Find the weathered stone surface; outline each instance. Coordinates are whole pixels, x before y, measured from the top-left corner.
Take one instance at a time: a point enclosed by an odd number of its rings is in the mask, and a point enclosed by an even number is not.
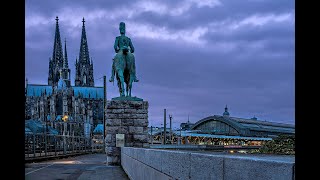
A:
[[[116,141],[116,137],[115,134],[106,134],[105,140],[107,144],[108,143],[115,142]]]
[[[111,113],[107,114],[107,119],[147,119],[148,117],[148,115],[146,114],[109,114]]]
[[[148,134],[148,127],[143,127],[143,134]]]
[[[289,163],[278,161],[272,161],[260,160],[256,158],[252,158],[248,157],[247,158],[225,157],[224,160],[224,179],[234,180],[239,179],[248,180],[252,179],[265,180],[275,179],[288,180],[293,180],[293,167],[294,163]]]
[[[136,134],[143,134],[143,132],[144,128],[142,127],[129,126],[129,133]]]
[[[147,114],[148,112],[148,110],[146,109],[139,109],[135,112],[138,114]]]
[[[147,174],[143,171],[157,171],[159,176],[162,174],[173,179],[187,179],[191,180],[206,179],[245,180],[278,180],[295,179],[295,167],[294,156],[293,160],[277,156],[260,156],[232,155],[209,153],[197,153],[185,151],[160,150],[154,149],[136,148],[130,147],[122,147],[121,152],[122,157],[126,157],[121,162],[123,168],[131,178],[136,177],[139,179],[158,179],[153,176],[141,176],[141,174]],[[150,169],[146,167],[151,167]]]
[[[120,114],[124,113],[124,110],[126,109],[121,109],[123,108],[119,109],[107,109],[107,114]]]
[[[107,156],[107,164],[110,165],[120,165],[120,156]]]
[[[116,138],[116,134],[125,134],[125,147],[149,147],[148,140],[148,108],[149,104],[145,101],[110,101],[107,103],[106,133],[106,151],[109,158],[110,163],[119,163],[120,159],[119,158],[119,151],[116,151]]]
[[[136,118],[139,119],[146,119],[147,121],[148,117],[148,114],[136,114]]]
[[[121,122],[122,126],[133,126],[134,124],[134,119],[122,119]]]
[[[126,142],[125,145],[125,147],[133,147],[134,145],[134,143],[132,142]]]
[[[140,147],[138,148],[143,147],[143,143],[135,141],[133,144],[133,147]]]
[[[106,126],[106,134],[114,134],[118,133],[118,130],[120,126]]]
[[[125,142],[126,142],[130,143],[134,141],[133,136],[133,134],[125,134]]]
[[[134,142],[139,142],[144,143],[148,142],[148,136],[146,135],[139,135],[135,134],[133,135],[134,139]]]
[[[148,120],[146,119],[135,119],[134,122],[134,126],[145,127],[149,126],[148,125]]]
[[[121,124],[121,119],[106,119],[106,125],[109,126],[120,126]]]
[[[116,145],[116,141],[112,141],[110,142],[106,142],[106,147],[115,147]]]
[[[190,175],[190,179],[196,179],[200,177],[203,179],[213,180],[218,179],[223,179],[223,157],[219,156],[205,154],[191,153],[190,161],[191,165]]]
[[[137,109],[124,109],[124,113],[129,114],[137,113]]]
[[[113,156],[119,156],[120,154],[120,150],[122,150],[118,147],[106,147],[107,152],[106,150],[106,152],[109,157],[110,155]]]
[[[164,151],[160,154],[162,154],[161,165],[162,163],[161,172],[162,172],[176,179],[180,179],[182,180],[189,179],[190,173],[191,164],[190,161],[190,153],[174,151]]]
[[[143,143],[143,148],[149,148],[150,146],[150,144],[148,143]]]
[[[128,134],[129,132],[129,127],[125,126],[121,126],[118,128],[118,132],[116,133],[123,134]]]
[[[150,104],[146,101],[107,101],[107,108],[110,109],[119,109],[124,108],[128,109],[132,108],[137,109],[148,109],[149,105]]]

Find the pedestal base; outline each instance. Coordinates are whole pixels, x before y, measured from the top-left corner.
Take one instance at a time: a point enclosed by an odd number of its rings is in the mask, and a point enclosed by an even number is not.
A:
[[[106,137],[105,137],[107,160],[108,165],[120,165],[120,159],[121,161],[120,152],[121,148],[116,146],[135,147],[149,147],[148,138],[148,102],[136,97],[117,97],[107,102],[106,119],[105,127],[106,131]],[[125,138],[120,141],[119,142],[119,138],[117,142],[117,135]]]

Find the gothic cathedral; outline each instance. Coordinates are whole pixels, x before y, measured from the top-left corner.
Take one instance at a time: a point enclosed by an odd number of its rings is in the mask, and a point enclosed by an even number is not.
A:
[[[83,20],[79,59],[76,59],[75,68],[75,79],[74,86],[71,86],[70,76],[71,72],[68,63],[67,46],[65,40],[64,47],[64,53],[61,41],[59,28],[58,17],[56,17],[56,25],[53,52],[52,56],[49,60],[48,85],[30,84],[26,83],[25,95],[26,99],[25,112],[25,119],[27,120],[31,119],[41,121],[48,124],[62,133],[63,125],[67,122],[70,135],[87,135],[91,132],[93,127],[102,122],[103,118],[103,105],[104,91],[103,87],[94,87],[93,64],[92,59],[90,59],[85,28],[85,21]]]

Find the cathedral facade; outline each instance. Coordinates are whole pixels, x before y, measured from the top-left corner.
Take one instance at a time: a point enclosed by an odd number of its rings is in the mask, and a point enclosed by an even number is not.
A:
[[[60,35],[58,17],[56,19],[56,26],[53,50],[52,56],[49,60],[48,85],[30,84],[26,81],[25,98],[25,119],[27,120],[31,119],[41,121],[47,125],[49,125],[58,130],[60,134],[67,132],[70,134],[82,135],[92,131],[93,127],[102,122],[103,118],[103,109],[104,87],[94,87],[93,64],[92,59],[90,59],[86,35],[84,18],[83,22],[79,58],[76,59],[75,68],[75,79],[74,86],[71,85],[70,75],[71,73],[68,63],[67,46],[65,40],[64,47],[64,53]]]

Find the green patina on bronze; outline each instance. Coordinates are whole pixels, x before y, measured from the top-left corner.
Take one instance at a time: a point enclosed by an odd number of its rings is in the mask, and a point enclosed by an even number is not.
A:
[[[120,36],[116,37],[114,45],[114,49],[116,53],[117,53],[113,59],[112,72],[111,78],[109,79],[110,83],[114,81],[114,77],[116,77],[120,95],[120,97],[131,97],[131,93],[132,85],[133,82],[137,82],[139,81],[137,77],[136,76],[136,72],[134,50],[135,50],[132,42],[130,38],[126,36],[125,35],[125,24],[126,23],[122,22],[119,25],[120,34],[122,34]],[[126,84],[126,87],[123,85]]]

